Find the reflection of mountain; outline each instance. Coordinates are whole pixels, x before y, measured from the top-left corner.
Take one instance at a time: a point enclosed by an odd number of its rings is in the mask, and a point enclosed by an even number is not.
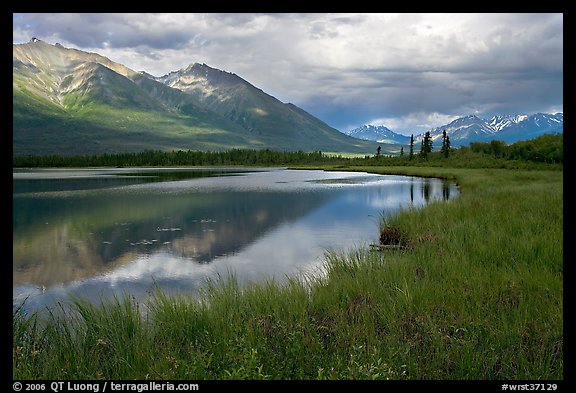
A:
[[[13,229],[13,246],[14,284],[32,283],[49,286],[59,283],[86,278],[132,261],[139,255],[147,255],[161,250],[202,263],[208,263],[215,257],[237,252],[280,223],[294,220],[320,205],[329,195],[325,193],[237,192],[190,193],[185,192],[167,195],[160,193],[138,193],[120,194],[103,191],[93,191],[86,194],[65,197],[61,196],[39,199],[13,197],[14,208]]]

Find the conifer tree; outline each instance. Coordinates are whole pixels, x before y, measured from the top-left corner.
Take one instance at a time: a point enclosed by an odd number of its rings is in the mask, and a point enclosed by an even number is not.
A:
[[[447,158],[449,154],[450,150],[450,146],[449,137],[446,132],[446,130],[444,130],[443,133],[443,138],[441,151],[445,158],[446,157]]]
[[[432,140],[430,136],[430,132],[428,131],[427,131],[424,136],[423,140],[422,141],[420,154],[422,158],[427,158],[429,153],[433,150],[432,144]]]

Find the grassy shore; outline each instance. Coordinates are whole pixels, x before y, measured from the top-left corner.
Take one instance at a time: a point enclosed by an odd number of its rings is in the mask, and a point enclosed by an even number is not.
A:
[[[373,251],[361,248],[326,254],[326,277],[295,278],[283,283],[270,282],[242,288],[232,280],[209,286],[202,300],[168,297],[157,291],[148,305],[146,313],[128,297],[98,308],[78,300],[67,319],[55,315],[47,323],[15,314],[13,320],[13,379],[189,379],[339,379],[476,380],[562,380],[563,372],[563,170],[470,169],[439,167],[340,167],[336,169],[441,177],[457,180],[462,194],[451,202],[433,202],[423,209],[406,210],[393,217],[383,217],[382,226],[398,228],[408,239],[408,247],[398,250]]]

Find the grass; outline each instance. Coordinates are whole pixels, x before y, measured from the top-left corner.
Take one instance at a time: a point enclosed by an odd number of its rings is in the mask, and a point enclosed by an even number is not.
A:
[[[462,194],[452,202],[433,202],[423,209],[406,210],[394,217],[382,217],[382,227],[396,227],[408,240],[409,247],[378,252],[360,248],[327,253],[325,260],[326,276],[294,278],[282,283],[268,282],[242,288],[231,276],[209,284],[202,298],[170,297],[156,291],[145,306],[132,301],[130,296],[97,307],[75,298],[71,311],[55,312],[45,321],[36,316],[24,317],[16,310],[13,319],[13,379],[180,379],[184,380],[259,379],[285,380],[366,379],[417,380],[563,380],[563,171],[372,166],[337,168],[385,173],[446,177],[457,180]]]

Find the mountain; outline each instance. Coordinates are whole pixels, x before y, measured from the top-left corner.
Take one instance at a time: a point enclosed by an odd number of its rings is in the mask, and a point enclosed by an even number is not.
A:
[[[526,115],[497,115],[492,117],[489,121],[489,126],[495,130],[499,131],[507,127],[521,122],[527,119],[529,117]]]
[[[544,134],[557,133],[563,133],[563,113],[550,114],[539,113],[531,115],[506,115],[494,116],[489,119],[484,119],[471,115],[459,118],[445,125],[429,130],[434,147],[440,147],[442,144],[443,132],[446,131],[452,147],[467,146],[471,142],[489,142],[493,140],[499,140],[509,144],[519,141],[533,139]],[[365,125],[345,133],[360,138],[385,143],[394,143],[404,145],[409,145],[410,137],[395,133],[384,126]],[[414,135],[414,143],[421,143],[425,133]]]
[[[521,116],[511,116],[507,119],[511,121],[504,126],[499,128],[496,134],[498,139],[507,143],[511,143],[522,140],[534,139],[544,134],[550,134],[563,133],[563,113],[550,114],[538,113],[529,116],[525,115]],[[495,116],[490,121],[495,122]]]
[[[155,79],[168,86],[184,92],[191,96],[197,106],[209,111],[217,113],[247,130],[253,135],[264,141],[269,145],[289,146],[296,141],[300,141],[300,148],[306,149],[319,150],[333,149],[337,146],[345,144],[348,149],[353,145],[366,146],[365,142],[346,137],[344,140],[341,133],[303,110],[290,103],[284,103],[269,95],[233,73],[227,72],[210,67],[205,64],[195,63],[185,68]],[[312,146],[324,146],[323,149],[316,148]]]
[[[375,141],[379,143],[386,144],[384,143],[393,144],[407,145],[410,141],[410,137],[404,135],[398,134],[392,131],[386,127],[382,125],[374,126],[376,125],[364,125],[360,127],[344,133],[348,135],[356,138]]]
[[[486,138],[493,136],[495,132],[485,121],[474,115],[471,115],[454,120],[446,126],[438,127],[430,131],[430,135],[434,145],[441,145],[442,143],[443,131],[445,130],[450,139],[451,145],[454,147],[462,141],[476,140]],[[416,138],[417,141],[420,141],[422,136]]]
[[[52,45],[34,38],[29,43],[13,45],[13,154],[89,154],[142,151],[147,149],[162,150],[223,150],[239,148],[365,153],[374,153],[377,144],[345,135],[293,104],[283,103],[234,74],[196,63],[161,77],[155,77],[145,72],[138,72],[98,54],[63,47],[59,44]]]
[[[435,128],[430,131],[430,135],[433,141],[434,146],[442,146],[442,141],[443,131],[445,130],[450,139],[451,147],[467,146],[471,142],[489,142],[493,140],[498,140],[510,144],[519,141],[532,139],[545,134],[563,132],[563,113],[551,114],[547,114],[539,113],[531,115],[514,115],[494,116],[489,119],[482,119],[474,115],[459,118],[446,125]],[[422,134],[414,139],[420,142],[423,138]]]

